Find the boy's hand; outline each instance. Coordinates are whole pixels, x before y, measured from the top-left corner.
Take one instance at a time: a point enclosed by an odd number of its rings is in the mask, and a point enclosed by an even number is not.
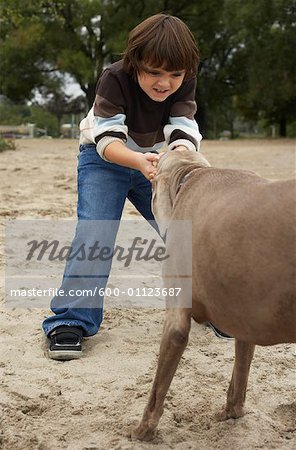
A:
[[[161,157],[167,152],[162,152],[158,154],[148,152],[143,154],[139,154],[139,169],[148,180],[153,181],[156,175],[157,171],[157,166]],[[188,148],[185,146],[179,145],[181,146],[175,147],[173,151],[177,150],[178,151],[184,151],[184,150],[188,151]]]
[[[148,153],[143,153],[139,154],[139,169],[148,180],[152,181],[155,177],[157,170],[157,166],[159,159],[159,155],[157,154],[146,152]]]

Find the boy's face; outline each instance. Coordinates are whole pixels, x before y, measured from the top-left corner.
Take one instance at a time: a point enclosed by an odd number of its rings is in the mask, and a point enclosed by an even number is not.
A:
[[[185,70],[181,70],[172,72],[169,72],[161,68],[153,68],[148,65],[145,65],[143,70],[138,73],[137,76],[138,82],[142,90],[154,101],[161,102],[165,100],[172,94],[178,90],[182,83],[184,79],[185,75]]]

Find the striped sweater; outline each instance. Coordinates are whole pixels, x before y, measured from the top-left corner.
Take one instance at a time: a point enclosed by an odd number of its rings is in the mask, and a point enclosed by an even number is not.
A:
[[[130,149],[141,152],[158,151],[165,143],[169,150],[179,145],[184,145],[191,150],[198,151],[201,139],[198,126],[194,118],[196,107],[195,99],[196,79],[192,78],[183,82],[179,89],[162,102],[157,102],[151,99],[140,87],[133,78],[123,70],[122,60],[111,65],[104,70],[97,84],[95,101],[87,116],[80,122],[80,144],[95,143],[100,156],[104,159],[104,148],[114,141],[122,141]]]

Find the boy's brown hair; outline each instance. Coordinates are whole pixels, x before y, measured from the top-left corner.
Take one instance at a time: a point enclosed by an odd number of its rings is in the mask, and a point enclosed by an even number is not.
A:
[[[144,69],[145,65],[156,68],[162,68],[167,71],[171,72],[181,70],[185,70],[185,80],[196,75],[199,62],[199,51],[193,35],[189,29],[182,20],[174,16],[163,14],[156,14],[146,19],[138,25],[130,32],[126,49],[123,58],[124,69],[129,73],[134,76]]]

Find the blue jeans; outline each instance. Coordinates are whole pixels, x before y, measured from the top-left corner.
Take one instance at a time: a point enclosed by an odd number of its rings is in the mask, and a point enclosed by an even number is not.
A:
[[[80,145],[78,168],[78,204],[77,208],[78,220],[75,237],[72,243],[73,252],[83,243],[87,246],[94,238],[95,232],[97,241],[103,241],[109,248],[113,248],[126,198],[130,200],[146,220],[151,221],[152,226],[158,231],[151,209],[151,184],[141,172],[105,161],[97,154],[95,144]],[[67,325],[81,327],[86,337],[97,333],[103,318],[103,295],[98,295],[90,300],[89,297],[78,296],[74,297],[64,296],[55,296],[51,302],[51,309],[54,314],[43,321],[43,329],[46,335],[58,326]],[[79,286],[79,290],[90,289],[95,286],[105,289],[111,268],[112,261],[102,264],[97,260],[88,265],[86,273],[81,276],[81,267],[75,258],[67,261],[62,284],[60,289],[67,293],[71,289]],[[99,229],[93,230],[88,221],[101,221]]]

